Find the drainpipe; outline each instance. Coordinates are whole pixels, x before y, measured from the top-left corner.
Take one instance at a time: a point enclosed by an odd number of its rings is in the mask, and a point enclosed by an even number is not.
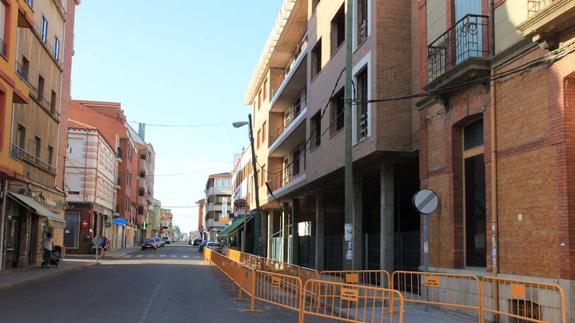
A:
[[[0,272],[3,268],[4,243],[5,219],[6,212],[7,196],[8,184],[8,180],[4,180],[2,202],[0,212]]]
[[[490,112],[490,128],[491,150],[490,154],[491,160],[491,202],[492,208],[491,212],[492,250],[492,273],[497,276],[499,270],[498,230],[498,211],[497,188],[497,154],[496,103],[496,82],[492,80],[490,86],[490,99],[491,103]],[[494,0],[490,0],[490,48],[491,58],[495,57],[495,30],[494,17],[495,13]],[[491,72],[492,79],[494,74],[494,70],[492,67]]]

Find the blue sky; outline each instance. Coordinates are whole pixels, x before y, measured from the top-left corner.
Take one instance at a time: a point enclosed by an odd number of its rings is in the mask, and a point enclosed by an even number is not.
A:
[[[161,200],[164,206],[192,206],[202,197],[207,174],[232,170],[233,155],[248,143],[247,128],[235,129],[231,127],[231,122],[247,119],[250,108],[244,104],[244,93],[281,5],[282,0],[259,0],[237,1],[227,0],[205,1],[187,0],[165,1],[166,6],[152,5],[160,2],[129,0],[85,0],[77,9],[75,32],[75,52],[72,77],[72,97],[78,99],[121,102],[129,120],[153,124],[189,125],[223,123],[229,126],[182,128],[146,127],[146,140],[154,145],[156,153],[155,197]],[[195,230],[197,223],[197,208],[174,208],[175,222],[185,231]],[[186,173],[178,176],[162,176],[176,173]]]

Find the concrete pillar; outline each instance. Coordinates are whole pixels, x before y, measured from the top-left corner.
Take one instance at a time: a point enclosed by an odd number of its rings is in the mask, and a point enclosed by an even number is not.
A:
[[[270,210],[267,216],[267,240],[266,238],[267,244],[267,248],[266,246],[267,254],[267,258],[272,258],[273,243],[272,242],[273,236],[274,220],[274,216],[275,210],[271,209],[273,210]]]
[[[353,208],[354,212],[353,217],[353,269],[360,270],[358,269],[363,269],[364,246],[363,225],[363,194],[362,189],[363,185],[361,176],[357,176],[354,180],[354,199]]]
[[[298,226],[300,214],[300,200],[294,198],[293,202],[292,215],[292,256],[291,263],[294,264],[299,265],[299,237]]]
[[[324,256],[325,258],[324,250],[325,232],[324,234],[325,226],[325,220],[324,197],[324,192],[318,192],[316,196],[316,210],[315,233],[315,266],[316,270],[320,271],[324,269]]]
[[[241,231],[241,235],[240,248],[241,252],[245,252],[246,232],[246,230],[247,220],[244,224],[243,229]]]
[[[265,257],[267,255],[268,237],[268,214],[267,214],[263,212],[261,214],[262,223],[261,224],[261,238],[260,236],[261,243],[261,247],[260,254]]]
[[[392,272],[394,269],[394,174],[393,163],[389,162],[385,162],[380,169],[381,196],[380,207],[380,233],[381,237],[380,242],[380,268]]]
[[[289,209],[289,207],[288,203],[283,203],[282,220],[282,252],[283,258],[282,256],[282,261],[288,263],[290,259],[289,258],[289,214],[287,213]]]

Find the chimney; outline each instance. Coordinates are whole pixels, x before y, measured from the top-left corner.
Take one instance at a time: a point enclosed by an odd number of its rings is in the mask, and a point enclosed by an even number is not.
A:
[[[145,124],[143,123],[139,123],[138,135],[145,141]]]

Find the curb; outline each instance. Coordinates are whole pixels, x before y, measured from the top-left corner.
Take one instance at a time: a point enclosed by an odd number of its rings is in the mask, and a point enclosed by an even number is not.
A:
[[[28,280],[21,281],[10,284],[5,285],[0,287],[0,291],[4,291],[8,290],[25,285],[42,281],[47,279],[52,278],[68,273],[78,271],[96,266],[99,264],[95,263],[89,263],[85,265],[81,266],[74,267],[67,269],[65,269],[51,273],[38,277],[33,278]]]

